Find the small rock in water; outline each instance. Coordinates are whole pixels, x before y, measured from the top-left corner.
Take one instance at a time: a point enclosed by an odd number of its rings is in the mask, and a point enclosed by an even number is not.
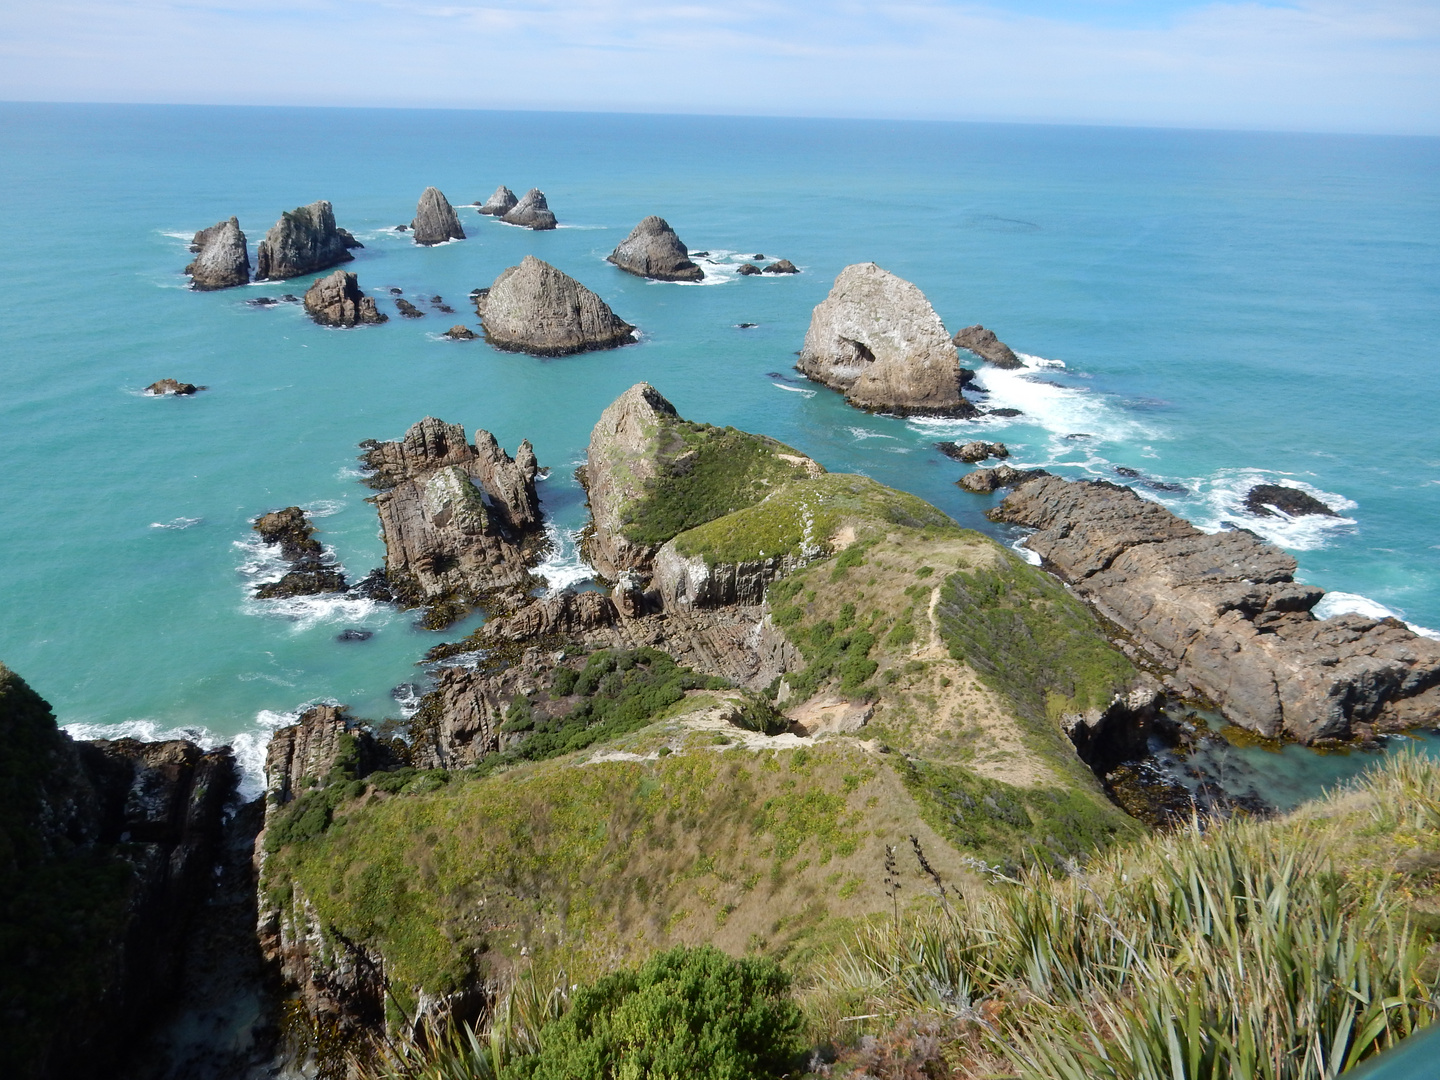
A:
[[[402,316],[411,319],[422,318],[425,314],[407,300],[402,298],[395,301],[397,308]]]
[[[478,335],[463,325],[457,324],[444,333],[443,336],[451,340],[472,340],[476,339]]]
[[[301,298],[293,294],[286,293],[280,299],[282,303],[302,303]]]
[[[394,227],[394,231],[403,233],[408,231],[408,226],[402,224]]]
[[[1118,465],[1113,467],[1113,471],[1120,476],[1129,479],[1140,479],[1142,475],[1138,470],[1128,467]]]
[[[258,307],[267,307],[277,305],[279,301],[273,298],[263,296],[246,301],[247,305]]]
[[[432,304],[437,304],[442,302],[442,297],[438,295],[429,297]]]
[[[1021,410],[1014,408],[995,408],[997,409],[981,410],[986,415],[1001,417],[1015,417],[1024,415]],[[1074,438],[1074,436],[1066,436]]]
[[[760,268],[748,262],[743,264],[738,268],[737,273],[744,276],[749,276],[761,274],[762,272]]]
[[[368,640],[374,636],[374,632],[366,629],[348,628],[336,636],[337,641],[347,642]]]
[[[1315,515],[1337,517],[1336,512],[1320,500],[1302,490],[1278,485],[1258,485],[1251,488],[1245,499],[1245,509],[1256,516],[1268,517],[1275,516],[1274,511],[1279,511],[1289,517]]]
[[[972,441],[962,444],[952,442],[939,442],[934,445],[947,457],[967,463],[975,463],[990,458],[1009,458],[1008,448],[1002,443],[992,443],[981,441]]]
[[[764,260],[768,257],[763,254],[755,254],[751,256],[751,259],[758,261]]]
[[[799,274],[798,268],[788,259],[781,259],[764,268],[763,272],[771,274]]]
[[[403,290],[397,287],[392,287],[388,290],[392,296],[399,296],[403,294]]]
[[[157,381],[146,388],[145,393],[154,396],[172,395],[177,396],[188,396],[206,388],[193,384],[180,382],[172,378],[166,378]]]
[[[1089,439],[1094,437],[1091,433],[1071,433],[1064,436],[1067,440]]]
[[[705,257],[709,257],[711,253],[708,251],[697,251],[689,253],[692,258]]]
[[[1019,470],[1003,464],[997,467],[979,469],[960,478],[956,484],[963,489],[973,493],[986,494],[991,493],[1002,488],[1015,487],[1037,478],[1050,475],[1046,470],[1040,469]]]
[[[744,322],[737,324],[737,328],[742,329],[746,329],[755,328],[758,324],[751,322]]]

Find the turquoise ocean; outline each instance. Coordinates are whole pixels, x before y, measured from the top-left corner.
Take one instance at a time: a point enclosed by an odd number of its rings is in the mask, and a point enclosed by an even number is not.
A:
[[[935,440],[980,437],[1006,441],[1018,462],[1073,476],[1116,478],[1116,465],[1184,491],[1142,490],[1205,528],[1250,527],[1295,554],[1302,579],[1332,590],[1328,610],[1389,611],[1419,628],[1440,627],[1440,140],[1103,128],[541,113],[0,104],[0,450],[0,659],[23,675],[79,736],[187,734],[211,743],[233,741],[253,772],[269,731],[318,699],[348,703],[359,717],[399,716],[427,677],[416,660],[443,636],[413,628],[413,614],[339,597],[251,601],[253,584],[278,572],[252,540],[251,519],[286,504],[305,506],[353,581],[383,560],[376,518],[355,464],[359,440],[396,438],[425,414],[493,431],[509,451],[527,437],[551,475],[541,485],[556,550],[542,570],[554,588],[584,581],[573,538],[586,516],[574,473],[601,408],[635,381],[650,380],[689,418],[769,433],[837,470],[861,472],[929,499],[963,524],[1015,541],[982,517],[993,501],[956,488],[962,467],[933,450]],[[844,265],[871,260],[919,285],[951,331],[981,321],[1027,358],[1025,372],[980,371],[990,406],[1020,408],[1024,416],[971,422],[903,420],[864,414],[792,371],[811,313]],[[249,302],[304,291],[310,279],[195,294],[182,273],[193,231],[236,214],[253,247],[282,211],[323,197],[365,246],[349,266],[392,321],[348,332],[315,327],[297,305]],[[454,322],[478,326],[466,297],[529,252],[574,275],[640,329],[640,343],[615,351],[545,361],[439,337]],[[459,208],[504,185],[545,190],[562,228],[535,234],[459,209],[469,239],[426,250],[396,231],[433,183]],[[645,283],[603,259],[645,215],[660,214],[711,261],[700,285]],[[1283,805],[1358,767],[1360,758],[1291,751],[1259,761],[1269,797]],[[1340,512],[1335,519],[1254,519],[1241,506],[1248,486],[1268,480],[1308,489]],[[800,276],[738,277],[734,267],[758,254],[795,261]],[[209,387],[193,399],[150,399],[141,389],[164,376]],[[428,312],[421,320],[395,318],[391,287]],[[367,641],[336,640],[349,627],[374,631]]]

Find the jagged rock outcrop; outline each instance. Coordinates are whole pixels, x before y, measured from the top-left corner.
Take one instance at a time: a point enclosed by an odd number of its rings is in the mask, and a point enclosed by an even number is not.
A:
[[[698,282],[704,278],[704,271],[690,259],[688,249],[668,223],[662,218],[652,215],[642,220],[606,259],[623,270],[642,277],[665,281]]]
[[[424,317],[424,313],[413,304],[402,297],[394,299],[395,304],[402,317],[412,319]]]
[[[970,352],[996,367],[1004,369],[1019,369],[1025,366],[1015,353],[1004,343],[999,341],[994,332],[981,325],[977,324],[962,329],[955,334],[952,340],[954,345]]]
[[[448,339],[458,341],[464,341],[475,340],[479,335],[462,324],[457,324],[444,333],[442,336]]]
[[[688,607],[705,608],[733,605],[761,605],[768,586],[803,565],[809,560],[788,555],[738,563],[708,563],[702,556],[687,556],[681,553],[673,540],[661,546],[654,556],[651,587],[665,610]]]
[[[964,490],[979,494],[987,494],[1003,488],[1014,487],[1032,480],[1049,474],[1044,469],[1017,469],[1009,465],[1004,464],[991,468],[978,469],[960,478],[956,483]]]
[[[764,267],[762,272],[769,274],[797,274],[801,271],[790,260],[782,258]]]
[[[324,199],[314,203],[285,212],[257,247],[256,280],[280,280],[324,270],[353,259],[349,249],[363,247],[348,231],[336,227],[332,205]]]
[[[328,276],[316,280],[304,294],[304,305],[308,314],[320,325],[349,328],[357,325],[378,324],[388,321],[388,317],[377,310],[374,299],[365,295],[359,288],[357,274],[337,270]]]
[[[528,440],[521,443],[513,460],[487,431],[476,430],[474,445],[467,441],[464,428],[428,416],[409,429],[401,441],[363,444],[368,450],[361,460],[376,472],[369,483],[382,489],[375,499],[386,547],[386,574],[406,605],[457,605],[451,618],[491,589],[522,587],[543,540],[543,527],[535,481],[540,469]]]
[[[502,217],[516,207],[518,200],[514,193],[505,185],[500,185],[478,210],[480,214]]]
[[[314,528],[307,516],[297,505],[260,516],[252,526],[265,543],[277,546],[281,555],[290,563],[291,568],[279,581],[264,583],[256,587],[254,594],[257,599],[279,599],[330,592],[343,592],[347,588],[343,572],[326,554],[320,543],[314,539]]]
[[[507,223],[527,227],[536,231],[554,230],[557,226],[556,215],[549,209],[544,193],[537,188],[532,188],[513,206],[506,212],[498,216]]]
[[[1010,457],[1008,449],[1003,443],[994,443],[975,440],[960,444],[944,441],[935,444],[936,448],[949,458],[967,463],[975,463],[991,458],[1003,459]]]
[[[1105,482],[1070,482],[1047,476],[1023,484],[990,513],[993,519],[1038,529],[1025,543],[1153,659],[1174,670],[1176,689],[1212,699],[1232,722],[1268,737],[1287,736],[1309,743],[1440,721],[1440,642],[1416,635],[1398,620],[1346,615],[1319,621],[1311,612],[1324,590],[1294,581],[1295,559],[1244,529],[1209,535],[1125,487]]]
[[[192,277],[191,287],[204,292],[248,284],[251,268],[245,234],[241,231],[236,216],[195,233],[191,249],[197,256],[183,271]]]
[[[842,391],[850,403],[863,409],[907,415],[966,417],[978,415],[978,410],[962,396],[960,368],[955,348],[933,308],[918,287],[870,263],[849,266],[840,273],[828,297],[815,308],[796,368],[811,379]]]
[[[498,348],[543,356],[557,356],[616,347],[633,342],[634,327],[615,315],[605,302],[579,282],[545,262],[527,254],[520,264],[502,271],[490,288],[475,298],[476,312],[481,317],[486,339]]]
[[[144,392],[151,396],[190,396],[205,388],[192,384],[178,381],[172,378],[164,378],[148,386]]]
[[[613,625],[619,617],[616,606],[609,596],[595,591],[575,592],[566,591],[534,601],[509,616],[493,620],[485,625],[488,636],[513,641],[523,641],[552,636],[574,636]]]
[[[1248,491],[1245,501],[1246,511],[1261,517],[1275,517],[1277,511],[1291,517],[1313,515],[1336,517],[1335,511],[1319,499],[1299,489],[1278,485],[1256,485]]]
[[[130,739],[78,743],[57,728],[51,707],[13,672],[0,663],[0,784],[5,794],[0,802],[0,896],[4,897],[6,933],[0,936],[0,1012],[6,1035],[0,1043],[0,1074],[44,1080],[83,1080],[113,1076],[142,1032],[171,1004],[183,957],[186,930],[208,897],[213,856],[220,837],[225,803],[235,793],[236,771],[229,749],[206,752],[186,741],[145,743]]]
[[[679,418],[674,406],[649,383],[639,383],[626,391],[603,411],[590,436],[584,477],[594,528],[586,554],[601,575],[614,579],[627,570],[647,569],[655,548],[630,542],[623,533],[625,507],[639,499],[660,474],[660,459],[655,450],[664,422]]]
[[[410,226],[412,235],[416,244],[431,246],[453,239],[462,241],[466,236],[455,211],[442,192],[432,186],[426,188],[419,200],[415,217]]]

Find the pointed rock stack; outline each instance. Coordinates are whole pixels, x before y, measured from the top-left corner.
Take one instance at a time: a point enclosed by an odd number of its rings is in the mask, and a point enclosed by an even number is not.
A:
[[[514,193],[505,185],[500,185],[485,203],[479,206],[478,210],[480,214],[502,217],[516,207],[518,200]]]
[[[453,239],[462,241],[466,237],[455,211],[442,192],[432,186],[426,188],[419,200],[415,218],[411,224],[411,232],[415,242],[420,245],[431,246]]]
[[[544,193],[537,188],[532,188],[507,212],[500,216],[502,220],[510,224],[523,226],[538,231],[554,230],[557,226],[557,218],[549,208]]]
[[[664,281],[698,282],[704,278],[704,271],[689,258],[688,249],[668,223],[662,218],[652,215],[642,220],[606,259],[621,269],[638,276]]]
[[[348,231],[336,227],[332,205],[327,200],[321,200],[285,213],[257,247],[256,280],[280,280],[324,270],[351,260],[350,249],[363,247]]]
[[[918,287],[870,263],[849,266],[840,273],[828,297],[814,309],[797,368],[811,379],[842,391],[852,405],[871,411],[908,415],[967,417],[978,415],[978,409],[961,395],[962,378],[956,350],[932,306]]]
[[[314,282],[304,295],[304,305],[307,312],[318,324],[339,327],[351,327],[362,324],[377,324],[387,322],[389,317],[377,311],[374,299],[363,294],[358,285],[357,274],[336,270],[331,274]]]
[[[236,216],[195,233],[191,248],[198,255],[183,271],[192,277],[191,287],[202,292],[248,284],[251,268],[245,234],[241,231]]]
[[[487,340],[498,348],[544,356],[556,356],[616,347],[632,342],[634,327],[616,316],[602,299],[569,276],[533,256],[526,256],[520,265],[504,270],[486,292],[476,298],[476,310],[482,319]]]

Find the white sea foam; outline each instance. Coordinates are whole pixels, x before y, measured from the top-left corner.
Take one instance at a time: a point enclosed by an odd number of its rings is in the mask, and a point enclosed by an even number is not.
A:
[[[583,561],[579,549],[579,536],[577,532],[561,531],[551,522],[546,523],[546,534],[550,542],[550,555],[536,567],[534,573],[546,581],[548,594],[553,595],[568,588],[593,579],[595,572],[593,568]]]
[[[1038,369],[1065,369],[1066,365],[1063,361],[1056,359],[1051,359],[1023,353],[1016,353],[1017,357],[1029,368]]]
[[[857,440],[880,439],[894,439],[896,436],[871,431],[858,427],[848,427],[847,429]]]
[[[185,530],[201,523],[203,519],[198,517],[178,517],[168,522],[151,522],[150,528],[166,530]]]
[[[1043,563],[1040,555],[1026,546],[1025,542],[1028,538],[1028,534],[1015,539],[1010,545],[1011,549],[1025,561],[1031,565],[1039,566]]]
[[[242,613],[286,620],[293,624],[292,633],[299,634],[323,624],[357,623],[385,618],[394,610],[389,606],[370,599],[353,597],[340,593],[323,593],[279,599],[263,600],[248,598],[241,605]]]
[[[331,516],[343,509],[346,504],[344,500],[317,500],[310,503],[304,504],[300,507],[312,518],[318,518]]]
[[[796,392],[808,397],[813,397],[817,392],[813,389],[787,385],[777,381],[771,382],[775,388],[791,392]]]
[[[1323,548],[1339,535],[1352,533],[1357,525],[1355,518],[1344,516],[1343,511],[1356,509],[1357,504],[1341,495],[1323,490],[1290,474],[1251,468],[1222,470],[1212,477],[1193,480],[1187,484],[1204,500],[1200,509],[1187,515],[1198,528],[1211,533],[1236,525],[1254,532],[1269,541],[1290,550],[1303,551]],[[1255,515],[1244,509],[1245,498],[1252,487],[1262,484],[1277,484],[1302,490],[1320,500],[1342,516],[1306,515],[1291,517],[1277,510],[1270,516]]]
[[[1326,619],[1345,614],[1357,614],[1377,619],[1386,618],[1397,618],[1405,622],[1412,632],[1430,638],[1440,640],[1440,632],[1405,620],[1402,613],[1383,604],[1361,595],[1339,591],[1328,591],[1312,611],[1317,618]]]
[[[391,692],[392,699],[396,701],[403,719],[409,719],[417,712],[424,694],[423,688],[407,683],[394,687]]]

